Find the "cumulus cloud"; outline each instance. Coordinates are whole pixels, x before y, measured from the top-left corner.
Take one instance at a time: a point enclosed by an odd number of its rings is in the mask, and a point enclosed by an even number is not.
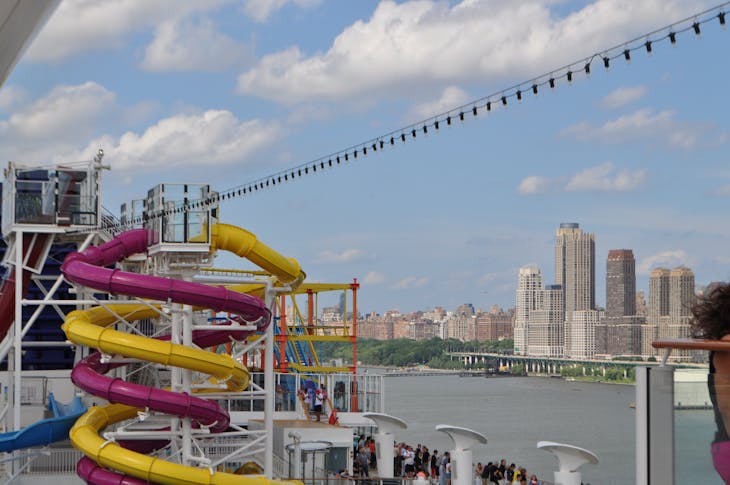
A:
[[[442,113],[456,106],[462,105],[469,100],[468,94],[463,90],[455,86],[449,86],[444,89],[439,99],[432,101],[422,103],[414,107],[411,111],[411,119],[423,119],[434,115]]]
[[[643,185],[646,179],[647,171],[642,169],[638,170],[617,170],[610,161],[596,166],[588,168],[567,178],[567,183],[565,177],[557,177],[553,178],[534,175],[524,178],[518,188],[518,193],[525,195],[538,194],[552,191],[571,192],[625,192],[635,190]]]
[[[521,181],[518,189],[518,193],[523,195],[543,193],[549,191],[555,185],[555,181],[547,177],[539,176],[528,176]]]
[[[611,162],[607,162],[600,165],[584,170],[570,178],[565,188],[566,191],[611,191],[624,192],[634,190],[642,185],[646,178],[647,173],[646,170],[637,170],[635,171],[623,170],[616,172],[614,166]]]
[[[424,276],[423,277],[409,276],[400,280],[392,286],[392,289],[398,290],[415,289],[424,287],[429,281],[429,278]]]
[[[108,158],[114,161],[115,169],[126,170],[132,169],[147,171],[176,167],[199,166],[203,160],[207,165],[221,165],[244,161],[261,148],[272,144],[280,133],[279,124],[256,119],[248,120],[240,120],[230,112],[225,110],[209,110],[202,113],[192,114],[180,114],[162,119],[141,133],[127,132],[118,137],[106,135],[93,140],[77,157],[81,159],[93,155],[99,147],[103,147]]]
[[[10,85],[12,86],[6,86],[0,89],[0,112],[8,112],[21,105],[27,101],[28,95],[27,91],[20,87]]]
[[[374,285],[382,283],[385,281],[385,277],[382,273],[375,271],[371,271],[366,274],[363,280],[363,284],[370,285]]]
[[[91,159],[100,147],[104,149],[108,159],[113,160],[115,170],[127,170],[148,171],[170,167],[199,166],[203,160],[207,164],[227,164],[244,161],[261,148],[274,142],[282,131],[278,123],[256,119],[240,120],[227,110],[210,110],[203,112],[180,114],[161,119],[139,133],[128,131],[120,136],[99,133],[99,126],[114,126],[103,123],[110,119],[131,118],[149,115],[150,107],[141,105],[125,108],[116,105],[116,94],[96,83],[88,82],[80,85],[56,87],[46,96],[15,112],[7,119],[0,119],[0,143],[13,148],[6,156],[27,161],[71,161]]]
[[[245,13],[250,17],[259,22],[265,22],[272,14],[285,6],[286,4],[291,3],[301,7],[312,7],[320,4],[322,0],[246,0],[243,8]]]
[[[340,252],[329,250],[321,251],[315,261],[316,263],[348,263],[363,258],[364,254],[362,250],[354,248],[346,249]]]
[[[654,254],[643,259],[636,267],[637,272],[641,274],[647,274],[654,268],[660,267],[693,266],[693,261],[692,259],[685,250],[669,250]]]
[[[192,2],[181,2],[177,0],[127,0],[123,1],[111,0],[63,0],[27,52],[26,59],[34,61],[49,61],[63,59],[81,52],[119,47],[130,33],[149,29],[171,18],[180,18],[191,14],[211,11],[232,0],[204,0]]]
[[[369,19],[357,21],[343,30],[326,51],[308,54],[296,46],[264,56],[257,66],[239,75],[237,91],[287,103],[296,103],[302,100],[350,98],[359,94],[381,92],[385,96],[397,96],[429,83],[461,84],[477,80],[534,74],[623,40],[662,23],[685,16],[710,3],[704,0],[649,0],[638,2],[623,0],[597,0],[566,16],[561,15],[559,2],[528,0],[518,2],[467,0],[455,3],[432,0],[398,2],[387,0],[379,3]]]
[[[149,71],[218,71],[234,66],[244,66],[250,64],[254,57],[252,47],[241,43],[230,37],[217,31],[210,20],[204,19],[198,21],[173,19],[161,23],[156,29],[154,40],[146,47],[141,67]]]
[[[642,98],[646,93],[648,89],[644,86],[638,86],[634,87],[620,88],[615,90],[604,97],[601,102],[602,106],[613,109],[621,107]]]
[[[597,126],[584,122],[573,125],[562,130],[560,136],[576,138],[585,141],[598,141],[608,143],[623,143],[627,141],[645,140],[647,139],[660,140],[675,148],[689,149],[697,145],[702,136],[708,129],[706,125],[694,123],[682,123],[675,120],[675,112],[668,110],[658,112],[645,108],[606,122],[602,125]]]
[[[77,140],[89,134],[94,124],[104,116],[105,112],[113,107],[116,95],[103,87],[93,82],[87,82],[81,85],[69,86],[57,86],[46,96],[34,102],[28,106],[12,114],[8,120],[0,120],[0,138],[5,139],[11,139],[15,142],[31,141],[36,142],[65,138],[69,140]]]

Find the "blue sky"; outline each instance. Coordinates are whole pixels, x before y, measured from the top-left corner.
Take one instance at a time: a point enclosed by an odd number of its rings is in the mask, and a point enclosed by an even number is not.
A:
[[[0,91],[0,143],[2,158],[30,164],[88,159],[101,147],[113,169],[104,178],[104,205],[113,211],[158,183],[208,183],[220,191],[345,149],[552,71],[560,81],[553,91],[544,86],[535,97],[525,85],[524,100],[496,106],[488,115],[480,103],[478,115],[438,130],[329,170],[222,203],[222,221],[247,228],[276,249],[299,260],[312,281],[361,281],[360,309],[409,311],[472,302],[476,307],[513,306],[518,267],[531,263],[541,267],[546,285],[554,280],[553,237],[560,222],[576,222],[597,237],[597,302],[604,304],[605,258],[609,249],[632,248],[637,260],[637,287],[644,290],[652,267],[686,265],[694,269],[698,285],[729,278],[730,253],[727,208],[730,201],[730,97],[726,92],[730,35],[717,20],[703,24],[700,37],[690,31],[677,34],[677,44],[656,43],[651,54],[633,50],[631,63],[615,58],[607,71],[597,58],[587,79],[578,63],[572,84],[565,81],[561,67],[717,5],[701,0],[598,0],[591,2],[549,0],[379,1],[295,0],[134,0],[118,1],[64,0]],[[242,267],[238,261],[221,255],[217,265]]]

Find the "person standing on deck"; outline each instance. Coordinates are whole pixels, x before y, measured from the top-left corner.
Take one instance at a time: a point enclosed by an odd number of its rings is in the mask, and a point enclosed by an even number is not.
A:
[[[714,411],[717,430],[711,446],[711,453],[715,469],[726,483],[730,483],[730,352],[724,351],[712,351],[709,355],[709,361],[708,388]],[[713,288],[695,304],[692,309],[693,319],[691,323],[694,337],[716,340],[730,341],[730,283],[721,283]]]
[[[314,412],[316,417],[316,421],[320,421],[322,413],[323,407],[323,394],[320,388],[315,391],[314,402]]]

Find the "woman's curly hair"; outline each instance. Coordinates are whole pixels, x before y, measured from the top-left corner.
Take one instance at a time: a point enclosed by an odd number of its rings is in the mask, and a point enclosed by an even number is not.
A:
[[[720,283],[713,287],[703,296],[699,298],[697,302],[692,308],[693,319],[691,323],[693,337],[718,340],[726,335],[730,334],[730,283]]]

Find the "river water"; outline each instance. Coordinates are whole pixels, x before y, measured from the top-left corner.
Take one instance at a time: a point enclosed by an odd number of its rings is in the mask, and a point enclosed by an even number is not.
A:
[[[409,427],[395,438],[413,445],[423,443],[431,449],[445,450],[453,446],[448,436],[433,429],[438,423],[469,428],[484,434],[489,444],[474,446],[474,463],[504,459],[525,467],[529,473],[550,481],[558,464],[553,455],[536,448],[537,442],[544,440],[570,444],[590,450],[598,456],[599,464],[582,466],[583,481],[594,485],[635,484],[635,411],[629,406],[635,399],[634,386],[572,381],[541,377],[491,377],[430,376],[386,377],[385,382],[385,411],[406,421]],[[675,435],[676,451],[675,484],[723,484],[712,468],[709,446],[714,430],[712,411],[675,411]]]

